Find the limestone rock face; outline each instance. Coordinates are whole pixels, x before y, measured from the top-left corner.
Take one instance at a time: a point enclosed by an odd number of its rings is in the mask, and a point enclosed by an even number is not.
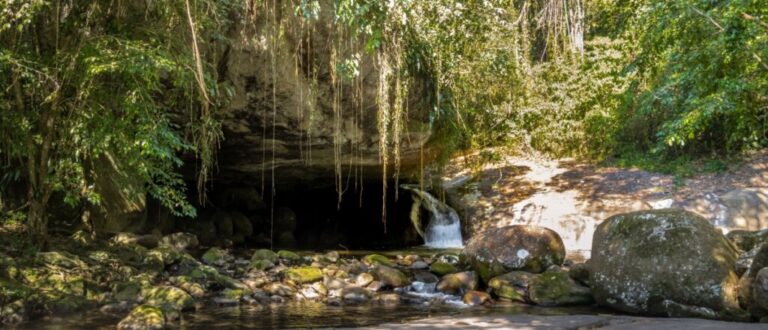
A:
[[[515,270],[521,270],[536,273],[542,272],[552,265],[561,265],[565,257],[565,248],[562,240],[557,233],[549,229],[541,227],[521,225],[515,225],[492,229],[476,235],[467,243],[462,253],[462,258],[471,265],[485,282],[496,276]]]
[[[722,315],[739,310],[737,299],[738,278],[734,270],[738,250],[708,221],[693,213],[680,210],[665,209],[661,210],[634,212],[612,216],[599,225],[594,235],[592,258],[589,263],[590,271],[590,284],[596,301],[600,304],[626,312],[650,315],[698,316],[707,315]]]

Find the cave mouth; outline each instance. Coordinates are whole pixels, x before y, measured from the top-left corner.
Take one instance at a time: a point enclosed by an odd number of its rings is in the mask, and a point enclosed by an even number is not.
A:
[[[267,187],[267,195],[260,195],[261,186],[234,184],[218,184],[210,194],[212,207],[206,207],[206,217],[210,217],[221,228],[221,221],[233,223],[232,236],[235,244],[251,248],[295,249],[300,250],[393,250],[424,245],[424,239],[418,234],[411,221],[410,214],[413,203],[412,193],[397,186],[409,182],[391,180],[387,181],[386,208],[386,225],[382,219],[382,181],[369,179],[356,184],[350,183],[340,202],[334,186],[313,184],[281,186],[277,184],[273,202]],[[251,223],[252,233],[240,233],[238,223],[246,220]],[[218,239],[224,238],[219,228]],[[223,220],[223,215],[231,219]],[[274,240],[274,245],[270,244],[270,240]]]

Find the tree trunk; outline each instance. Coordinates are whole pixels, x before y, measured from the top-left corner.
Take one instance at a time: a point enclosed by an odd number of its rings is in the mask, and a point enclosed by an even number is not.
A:
[[[35,198],[29,200],[29,206],[27,214],[27,219],[29,226],[30,233],[33,235],[36,240],[44,240],[47,236],[47,231],[48,221],[46,213],[47,204],[45,201],[41,201]]]

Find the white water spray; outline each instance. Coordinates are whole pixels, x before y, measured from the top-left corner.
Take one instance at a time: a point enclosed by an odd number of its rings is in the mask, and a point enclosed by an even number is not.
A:
[[[461,248],[463,245],[460,220],[456,211],[430,194],[411,186],[403,185],[403,188],[412,191],[419,200],[415,202],[415,207],[423,206],[429,212],[429,221],[424,231],[419,233],[424,237],[426,247],[435,248]],[[420,225],[415,223],[416,226]]]

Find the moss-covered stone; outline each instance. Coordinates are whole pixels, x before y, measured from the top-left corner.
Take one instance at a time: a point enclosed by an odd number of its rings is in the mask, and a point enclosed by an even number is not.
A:
[[[277,254],[270,250],[266,249],[261,249],[254,251],[254,252],[251,259],[253,261],[261,260],[265,260],[269,261],[273,264],[277,263],[278,259],[278,258]]]
[[[685,306],[709,308],[719,313],[739,309],[737,298],[738,276],[734,273],[737,249],[708,220],[687,211],[669,209],[628,213],[613,216],[602,222],[595,231],[592,252],[592,258],[589,262],[591,286],[596,302],[625,312],[654,315],[670,315],[669,302]]]
[[[297,254],[291,251],[285,250],[281,250],[277,252],[278,257],[293,264],[301,260],[301,257]]]
[[[439,262],[435,262],[430,265],[430,271],[435,274],[439,276],[443,276],[449,274],[454,273],[458,271],[456,267],[453,265],[449,263],[443,262],[437,261]]]
[[[528,302],[528,290],[529,284],[535,275],[527,272],[518,271],[515,271],[492,278],[488,283],[488,287],[495,296],[513,301],[524,302]]]
[[[365,263],[369,265],[375,265],[377,264],[386,266],[390,267],[394,267],[395,263],[387,257],[379,254],[369,254],[371,255],[367,255],[362,259],[364,263]]]
[[[14,280],[6,279],[0,277],[0,306],[2,306],[9,303],[26,297],[30,294],[32,290],[28,287]]]
[[[220,266],[225,265],[229,256],[226,250],[220,249],[216,247],[212,247],[204,253],[200,260],[210,265],[215,265]]]
[[[528,290],[529,294],[529,299],[536,304],[546,306],[561,306],[566,305],[589,304],[594,302],[590,289],[580,285],[570,278],[566,272],[546,272],[537,275],[530,281]]]
[[[491,229],[476,235],[467,243],[460,256],[463,261],[471,266],[480,276],[486,282],[494,277],[511,271],[518,270],[536,273],[542,272],[553,265],[561,265],[565,257],[565,248],[562,240],[556,232],[543,227],[520,225],[515,225]]]
[[[139,299],[142,289],[141,284],[134,282],[121,282],[113,285],[114,299],[118,301],[136,301]]]
[[[310,283],[319,281],[323,279],[323,273],[321,269],[316,267],[295,267],[293,268],[289,268],[285,273],[287,278],[299,283]]]
[[[165,315],[162,309],[155,306],[147,305],[141,305],[134,308],[129,315],[119,322],[116,329],[123,330],[157,330],[164,329],[166,325]]]
[[[268,260],[252,260],[249,266],[253,269],[259,270],[263,271],[271,268],[275,266],[274,263]]]
[[[58,251],[53,252],[41,252],[37,253],[36,259],[40,262],[45,264],[52,265],[60,267],[69,269],[74,268],[87,268],[88,264],[83,261],[77,256],[68,252]]]
[[[478,275],[473,271],[466,271],[458,273],[450,274],[445,276],[437,283],[436,288],[438,291],[450,294],[458,295],[469,291],[474,290],[478,287]]]
[[[171,286],[162,286],[146,289],[141,293],[145,304],[156,306],[166,309],[179,311],[191,309],[194,307],[194,299],[185,291],[179,288]]]
[[[239,301],[241,299],[247,294],[245,290],[239,289],[226,289],[222,291],[222,296],[228,299],[237,300]]]
[[[378,280],[387,285],[393,287],[402,287],[410,284],[407,276],[401,271],[395,268],[383,265],[378,265],[373,268],[371,272],[374,277]]]

